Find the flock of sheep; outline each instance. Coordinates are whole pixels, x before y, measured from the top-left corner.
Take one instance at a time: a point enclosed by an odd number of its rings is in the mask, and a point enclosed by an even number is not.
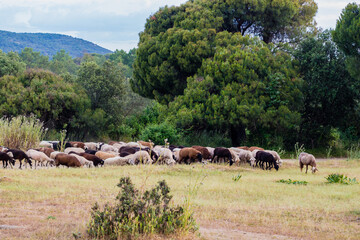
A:
[[[43,166],[55,166],[57,167],[61,165],[69,167],[95,167],[105,165],[118,165],[116,166],[143,164],[164,164],[171,165],[184,163],[189,164],[196,162],[229,163],[231,165],[235,163],[236,165],[249,163],[252,167],[258,167],[269,170],[273,168],[277,170],[282,166],[282,161],[277,151],[265,150],[259,147],[235,147],[227,148],[219,147],[215,148],[199,146],[186,147],[169,145],[170,146],[156,146],[151,142],[142,141],[125,143],[126,142],[109,142],[108,144],[91,142],[67,142],[64,147],[64,151],[60,152],[61,148],[59,142],[53,141],[42,141],[37,149],[30,149],[26,152],[16,149],[9,149],[5,147],[0,147],[0,160],[2,160],[4,168],[15,166],[15,159],[20,162],[20,169],[22,166],[22,160],[25,160],[25,167],[28,163],[32,168],[32,161],[34,161],[35,168],[40,165]],[[317,172],[315,157],[307,153],[301,153],[299,157],[299,162],[301,170],[306,166],[306,174],[310,164],[313,173]]]

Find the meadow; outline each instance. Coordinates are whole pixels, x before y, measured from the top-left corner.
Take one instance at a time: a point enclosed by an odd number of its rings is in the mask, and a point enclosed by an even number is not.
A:
[[[180,233],[170,237],[174,239],[360,239],[360,184],[346,185],[326,183],[325,177],[333,173],[340,173],[360,180],[360,160],[331,159],[317,162],[319,171],[315,174],[300,172],[297,161],[286,160],[278,172],[253,169],[248,166],[233,166],[206,164],[163,166],[132,166],[71,169],[64,168],[20,169],[0,169],[0,226],[8,225],[21,227],[16,229],[0,229],[0,239],[73,239],[78,238],[87,239],[86,228],[90,218],[90,210],[96,201],[101,205],[113,201],[120,189],[116,186],[122,176],[129,176],[139,189],[148,189],[164,178],[170,187],[173,204],[183,204],[186,197],[190,197],[195,218],[200,230],[189,234]],[[307,185],[286,184],[277,181],[282,179],[289,180],[308,181]],[[146,236],[146,238],[160,239],[167,238],[163,236]]]

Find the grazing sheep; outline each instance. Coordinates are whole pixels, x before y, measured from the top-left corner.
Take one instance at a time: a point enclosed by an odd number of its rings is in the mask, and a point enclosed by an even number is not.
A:
[[[79,155],[75,152],[70,152],[69,155],[76,157],[79,161],[82,166],[86,166],[90,168],[90,167],[94,167],[94,165],[92,161],[90,161],[83,157]]]
[[[140,148],[141,147],[139,143],[135,142],[130,142],[125,144],[127,145],[125,146],[130,147],[136,147]]]
[[[276,161],[280,168],[282,166],[282,162],[283,162],[280,157],[280,156],[276,151],[270,150],[265,150],[266,152],[271,153],[274,157]]]
[[[315,157],[311,154],[310,154],[303,152],[299,154],[299,161],[301,172],[305,164],[306,166],[306,174],[308,170],[308,166],[309,164],[312,168],[312,173],[314,173],[318,170],[316,166],[316,161]]]
[[[147,147],[151,149],[154,147],[154,143],[150,141],[148,142],[143,141],[139,141],[137,142],[143,146]]]
[[[127,158],[128,159],[128,163],[132,165],[136,165],[140,163],[147,164],[152,164],[153,162],[153,161],[150,156],[148,152],[143,150],[139,151],[137,151],[137,152],[131,155],[129,155],[123,158]]]
[[[230,167],[233,163],[233,159],[232,154],[229,149],[221,147],[216,147],[218,148],[215,148],[213,157],[211,161],[212,162],[214,162],[214,160],[217,156],[217,162],[219,162],[221,158],[223,158],[225,162],[226,157],[229,161],[230,163]]]
[[[173,159],[177,162],[179,162],[179,155],[181,148],[175,148],[172,150],[173,154]]]
[[[116,148],[111,145],[107,144],[103,144],[100,149],[100,151],[107,152],[114,152],[118,151]]]
[[[115,157],[113,158],[109,158],[104,161],[104,166],[111,165],[118,166],[122,166],[130,164],[128,163],[129,159],[125,157]]]
[[[15,165],[15,161],[13,157],[13,154],[11,152],[7,153],[3,152],[0,152],[0,160],[2,160],[3,166],[3,168],[7,168],[9,162],[10,167],[12,167],[11,164],[14,165]]]
[[[179,153],[179,156],[178,163],[182,163],[184,162],[187,164],[189,164],[193,162],[196,162],[196,160],[200,162],[202,161],[202,156],[201,152],[193,148],[182,148]]]
[[[41,141],[39,145],[39,147],[43,147],[52,148],[53,147],[52,143],[51,143],[47,141]]]
[[[169,145],[169,149],[172,151],[177,148],[179,149],[186,148],[183,146]]]
[[[68,142],[70,143],[72,147],[81,148],[85,150],[86,148],[85,144],[83,142],[71,141],[72,142]]]
[[[158,158],[156,162],[158,164],[163,164],[172,165],[176,163],[173,157],[173,153],[170,149],[164,148],[158,148],[154,149],[154,150],[156,154],[157,154]]]
[[[97,151],[95,150],[91,150],[87,149],[86,151],[85,149],[85,153],[91,154],[95,155]]]
[[[19,168],[21,169],[22,164],[22,160],[25,159],[25,164],[23,164],[27,167],[26,163],[30,163],[29,164],[32,169],[32,163],[28,156],[21,150],[15,149],[10,149],[6,150],[6,153],[11,152],[13,154],[13,158],[19,160],[20,164]]]
[[[54,152],[54,149],[47,147],[42,147],[38,150],[44,153],[49,157],[50,157],[51,153]]]
[[[89,150],[97,150],[97,146],[95,142],[85,142],[84,144],[88,151]]]
[[[81,167],[81,164],[77,158],[73,156],[64,153],[60,153],[56,155],[55,160],[55,164],[57,168],[59,166],[62,165],[69,167],[67,168],[72,167]]]
[[[79,155],[85,158],[90,161],[92,161],[95,167],[99,166],[97,165],[102,165],[104,164],[104,160],[100,159],[100,158],[94,155],[86,153],[80,153],[77,155]]]
[[[264,169],[264,162],[266,165],[266,170],[271,170],[271,169],[273,165],[277,172],[279,168],[279,167],[277,164],[275,159],[273,155],[270,153],[263,151],[258,151],[256,154],[256,163],[257,161],[262,169]]]
[[[237,153],[238,156],[240,160],[240,163],[250,163],[251,166],[252,166],[251,162],[252,163],[256,162],[254,157],[250,151],[237,148],[232,148],[230,149]]]
[[[245,150],[249,150],[249,147],[245,146],[240,146],[242,147],[236,147],[239,149]]]
[[[43,152],[32,149],[31,149],[27,151],[26,154],[29,158],[35,161],[35,168],[40,162],[42,167],[45,162],[47,167],[49,163],[51,166],[55,163],[53,159],[50,158]]]
[[[51,159],[55,159],[56,155],[60,153],[61,153],[63,152],[55,151],[51,153],[50,156]]]
[[[259,147],[253,146],[248,149],[248,150],[252,152],[252,151],[257,150],[264,151],[264,149]]]
[[[234,163],[239,163],[240,161],[239,157],[237,153],[231,149],[229,149],[230,153],[231,153],[232,157]]]
[[[206,147],[198,146],[193,146],[191,147],[201,152],[203,159],[206,160],[212,159],[212,156],[208,149]]]
[[[64,151],[64,153],[68,154],[69,152],[84,153],[85,151],[84,149],[75,147],[68,147],[70,148],[66,148]]]
[[[213,157],[215,148],[211,147],[206,147],[209,152],[211,156],[211,160]]]
[[[95,155],[96,156],[101,159],[104,160],[106,160],[108,158],[112,158],[118,156],[118,154],[116,153],[112,153],[101,151],[97,151]]]

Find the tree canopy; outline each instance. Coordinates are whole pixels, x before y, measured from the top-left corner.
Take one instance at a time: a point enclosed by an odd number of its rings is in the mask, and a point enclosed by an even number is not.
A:
[[[144,31],[140,33],[140,40],[134,65],[134,75],[131,82],[133,90],[143,96],[155,99],[163,103],[167,103],[173,100],[175,96],[181,95],[186,87],[186,79],[195,75],[202,65],[204,59],[212,58],[217,52],[215,41],[217,35],[222,32],[237,33],[244,35],[258,36],[267,43],[279,41],[285,41],[291,39],[313,23],[313,18],[317,10],[317,4],[312,0],[282,0],[272,1],[268,0],[250,1],[218,1],[193,0],[178,7],[164,7],[147,19]]]

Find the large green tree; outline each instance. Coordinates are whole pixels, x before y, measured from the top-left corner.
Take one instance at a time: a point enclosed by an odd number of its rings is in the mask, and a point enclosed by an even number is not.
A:
[[[140,41],[136,53],[137,57],[134,64],[134,76],[131,82],[133,90],[146,97],[155,99],[164,103],[172,101],[174,97],[182,94],[186,86],[186,79],[197,73],[205,59],[212,58],[217,51],[214,43],[216,35],[222,32],[237,33],[244,35],[258,36],[266,43],[291,39],[312,24],[317,7],[313,0],[266,0],[248,1],[230,0],[226,1],[220,0],[209,1],[203,0],[194,0],[177,7],[166,7],[162,8],[147,20],[144,31],[140,33]]]
[[[41,55],[40,52],[34,52],[32,48],[24,48],[19,55],[23,63],[24,62],[26,64],[26,68],[28,69],[30,68],[34,68],[49,69],[49,57],[44,55]]]
[[[360,80],[360,5],[353,3],[349,3],[346,7],[342,12],[340,17],[337,21],[336,28],[333,32],[333,38],[339,47],[345,54],[347,57],[347,67],[352,76]]]
[[[248,133],[250,142],[263,138],[260,142],[265,145],[280,144],[275,142],[275,136],[281,135],[285,137],[290,131],[296,131],[300,121],[300,114],[302,98],[302,94],[300,90],[301,82],[293,65],[290,54],[276,50],[272,45],[268,46],[259,40],[248,37],[242,37],[240,33],[235,34],[223,32],[217,35],[215,40],[216,50],[214,57],[204,60],[201,68],[195,76],[188,78],[188,83],[183,95],[176,97],[174,101],[170,103],[169,119],[186,130],[199,131],[205,130],[220,131],[228,133],[234,146],[243,144]],[[272,135],[268,139],[264,139],[264,133]]]
[[[327,144],[330,137],[331,128],[340,128],[344,129],[352,125],[357,118],[355,112],[359,98],[359,84],[346,70],[344,54],[337,48],[336,44],[332,41],[330,32],[326,31],[315,37],[309,38],[303,41],[295,52],[295,56],[299,63],[299,69],[304,81],[304,85],[302,89],[304,96],[304,108],[302,114],[303,121],[301,126],[303,139],[310,146],[314,147]]]
[[[14,52],[5,53],[0,50],[0,77],[4,76],[5,75],[15,75],[13,76],[20,74],[25,70],[25,66],[26,66],[21,60],[18,54]]]

